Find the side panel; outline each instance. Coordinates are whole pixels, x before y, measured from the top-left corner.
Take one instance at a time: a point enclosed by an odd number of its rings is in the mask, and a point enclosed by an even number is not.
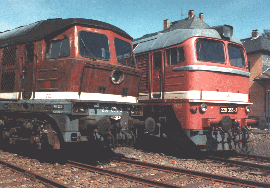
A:
[[[20,86],[21,88],[20,81],[20,66],[19,61],[20,63],[20,45],[15,45],[13,46],[8,46],[1,49],[1,57],[0,62],[1,60],[0,69],[0,73],[1,85],[0,92],[1,90],[0,99],[17,99],[21,96],[19,96]]]

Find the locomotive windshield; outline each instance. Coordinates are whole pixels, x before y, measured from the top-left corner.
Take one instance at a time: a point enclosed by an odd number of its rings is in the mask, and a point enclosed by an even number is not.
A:
[[[228,47],[229,56],[230,64],[233,66],[241,67],[245,67],[246,66],[245,63],[245,59],[243,50],[239,47],[235,45],[229,44]]]
[[[84,57],[87,57],[95,59],[103,59],[107,60],[110,59],[110,54],[108,42],[108,39],[106,35],[98,33],[94,33],[85,31],[81,31],[79,34],[79,50],[80,54]]]
[[[223,44],[219,42],[207,40],[198,40],[196,44],[197,58],[198,60],[203,61],[219,63],[223,63],[225,62],[225,58]]]
[[[125,41],[118,38],[115,38],[114,41],[116,52],[116,54],[118,62],[124,65],[126,65],[134,67],[135,66],[134,55],[133,57],[133,52],[131,44]]]

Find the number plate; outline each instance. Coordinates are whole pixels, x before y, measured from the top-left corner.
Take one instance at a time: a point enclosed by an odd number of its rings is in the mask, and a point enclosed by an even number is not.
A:
[[[237,113],[237,107],[220,107],[220,113]]]

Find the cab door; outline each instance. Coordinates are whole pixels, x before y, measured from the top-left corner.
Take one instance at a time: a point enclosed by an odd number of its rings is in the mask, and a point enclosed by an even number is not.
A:
[[[157,51],[159,52],[155,52],[152,57],[153,57],[152,72],[152,85],[151,98],[154,99],[161,99],[162,97],[162,82],[163,78],[162,74],[163,60],[163,56],[161,51]]]
[[[32,44],[27,44],[26,43],[24,52],[25,50],[24,56],[25,56],[22,63],[22,98],[26,100],[30,99],[32,95],[33,89],[33,82],[34,64],[34,44],[30,43]]]

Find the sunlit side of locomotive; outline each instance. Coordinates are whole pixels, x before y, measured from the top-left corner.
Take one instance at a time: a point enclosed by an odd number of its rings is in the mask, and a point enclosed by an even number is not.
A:
[[[156,125],[151,133],[169,138],[182,137],[177,140],[182,142],[185,136],[202,150],[228,150],[242,148],[247,141],[248,137],[247,126],[255,122],[247,118],[250,110],[248,83],[250,74],[249,76],[245,49],[239,40],[232,36],[233,30],[231,26],[225,25],[210,27],[204,22],[190,11],[188,18],[174,23],[169,27],[158,33],[147,35],[132,42],[135,47],[136,60],[139,68],[143,70],[139,101],[148,106],[148,114],[154,118]]]
[[[125,139],[134,137],[130,130],[133,120],[130,116],[135,108],[133,104],[137,103],[137,99],[140,80],[140,72],[135,65],[132,44],[132,38],[124,31],[110,24],[94,20],[79,19],[54,19],[41,21],[9,31],[0,33],[0,65],[1,77],[0,99],[1,123],[1,134],[6,142],[13,143],[28,139],[34,147],[41,148],[42,143],[47,143],[56,149],[60,149],[60,143],[87,142],[98,139],[105,140],[111,145],[121,136]],[[140,107],[136,106],[137,112],[140,112]]]

